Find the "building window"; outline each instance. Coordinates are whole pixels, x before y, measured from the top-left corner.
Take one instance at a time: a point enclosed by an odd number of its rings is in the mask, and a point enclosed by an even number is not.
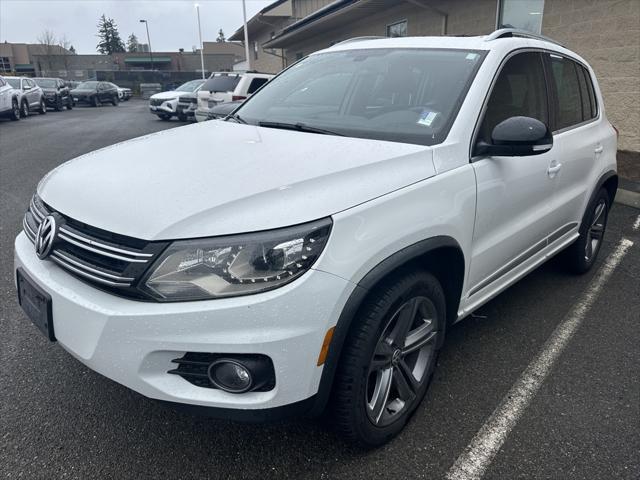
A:
[[[408,24],[407,20],[403,20],[386,26],[386,36],[391,38],[396,37],[406,37],[408,34]]]
[[[517,28],[540,34],[541,32],[544,4],[544,0],[499,0],[499,8],[497,26],[499,28]]]
[[[10,60],[8,57],[0,57],[0,71],[5,72],[9,72],[11,71],[11,67]]]

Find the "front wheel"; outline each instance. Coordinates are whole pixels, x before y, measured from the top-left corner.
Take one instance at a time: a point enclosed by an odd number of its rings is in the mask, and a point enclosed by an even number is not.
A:
[[[58,95],[55,100],[55,111],[62,111],[63,106],[62,101],[62,100]]]
[[[113,106],[117,106],[119,103],[119,99],[117,95],[113,97],[111,102]]]
[[[171,116],[166,114],[159,114],[158,116],[161,120],[165,121],[169,121],[171,118]]]
[[[21,118],[25,118],[29,116],[29,106],[27,101],[23,100],[21,103],[20,114]]]
[[[97,107],[99,106],[99,102],[97,96],[93,96],[91,99],[91,104],[93,107]]]
[[[12,101],[12,108],[10,116],[11,120],[16,121],[20,120],[21,115],[20,106],[17,99],[14,98]]]
[[[442,287],[435,277],[427,272],[413,271],[390,278],[373,291],[360,310],[349,333],[340,359],[332,394],[332,408],[338,429],[348,440],[366,447],[374,447],[386,443],[401,431],[425,395],[436,363],[438,346],[444,333],[445,317],[445,297]]]
[[[605,188],[601,188],[594,200],[589,206],[579,231],[580,235],[578,239],[563,252],[565,262],[569,270],[578,274],[586,273],[593,265],[601,248],[606,228],[610,206],[610,200],[608,192]]]
[[[71,96],[69,96],[67,102],[66,106],[67,110],[72,110],[73,106],[73,100]]]
[[[38,110],[40,114],[46,114],[47,112],[46,104],[44,99],[42,97],[40,100],[39,108]]]

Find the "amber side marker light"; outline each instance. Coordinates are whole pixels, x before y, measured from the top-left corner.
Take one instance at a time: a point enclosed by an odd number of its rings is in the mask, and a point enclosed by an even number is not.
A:
[[[335,326],[329,329],[326,333],[324,339],[317,362],[317,366],[321,366],[325,363],[328,353],[330,344],[332,339],[335,328]]]

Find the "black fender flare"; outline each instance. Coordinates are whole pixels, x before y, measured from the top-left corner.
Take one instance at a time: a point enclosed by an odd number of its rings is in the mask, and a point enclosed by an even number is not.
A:
[[[447,236],[436,236],[418,242],[402,249],[383,260],[362,277],[350,295],[342,310],[334,331],[320,381],[314,404],[311,410],[311,416],[316,416],[322,413],[328,402],[342,349],[353,321],[363,301],[372,288],[382,279],[394,271],[413,260],[442,247],[452,247],[458,249],[462,255],[462,250],[459,244],[454,238]]]

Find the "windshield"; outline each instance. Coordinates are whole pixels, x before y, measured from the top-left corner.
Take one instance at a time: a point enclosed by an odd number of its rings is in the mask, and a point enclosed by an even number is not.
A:
[[[19,89],[20,87],[20,79],[18,78],[5,77],[6,82],[12,87],[16,89]]]
[[[96,81],[86,81],[88,82],[83,82],[78,85],[77,89],[83,89],[92,90],[97,88],[98,82]]]
[[[202,91],[219,92],[229,92],[234,90],[238,84],[240,80],[240,76],[236,75],[229,75],[223,74],[221,75],[217,75],[212,78],[209,78],[204,84],[201,89]]]
[[[41,87],[48,88],[56,88],[56,80],[54,79],[48,79],[44,78],[42,79],[34,79],[37,85]]]
[[[176,90],[176,91],[185,92],[194,92],[203,82],[204,84],[204,80],[193,80],[180,85]]]
[[[433,145],[444,140],[479,66],[484,58],[484,52],[436,49],[393,49],[352,50],[312,55],[293,66],[270,82],[236,112],[246,123],[274,122],[313,127],[341,135],[425,145]]]

